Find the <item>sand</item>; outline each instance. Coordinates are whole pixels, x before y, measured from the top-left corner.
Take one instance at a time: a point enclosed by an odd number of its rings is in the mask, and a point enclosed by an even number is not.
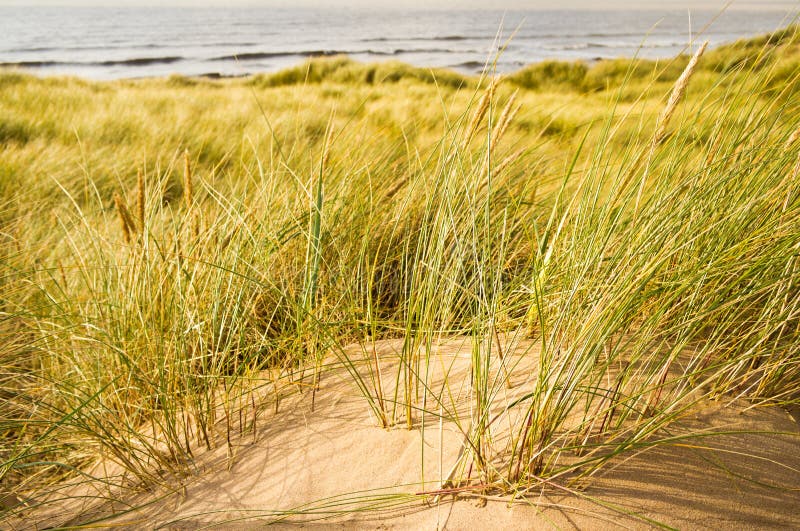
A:
[[[746,408],[747,404],[704,402],[670,430],[677,434],[684,430],[710,429],[751,432],[715,436],[682,445],[662,446],[623,458],[602,472],[585,490],[570,492],[551,486],[514,500],[492,493],[468,497],[448,495],[423,502],[412,494],[438,490],[459,454],[462,438],[457,425],[428,421],[427,426],[380,428],[344,369],[338,368],[325,373],[312,410],[308,394],[295,393],[282,401],[277,415],[266,405],[254,438],[250,433],[233,442],[233,456],[225,445],[198,455],[194,474],[185,480],[185,489],[123,494],[117,501],[101,503],[69,501],[45,511],[32,510],[8,526],[15,528],[39,528],[56,525],[74,525],[132,507],[140,508],[96,523],[100,527],[143,529],[249,529],[271,523],[279,528],[444,529],[647,529],[659,524],[682,529],[725,528],[733,529],[800,528],[800,429],[794,413],[777,407]],[[469,357],[466,342],[452,341],[435,349],[441,367],[458,377],[467,367]],[[379,345],[381,359],[391,359],[400,343],[389,341]],[[524,386],[524,381],[516,381],[509,394]],[[460,389],[454,401],[464,400]],[[441,374],[431,380],[441,381]]]

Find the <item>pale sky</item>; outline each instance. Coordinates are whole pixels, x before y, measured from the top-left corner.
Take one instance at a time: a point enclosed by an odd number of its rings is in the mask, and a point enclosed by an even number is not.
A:
[[[355,7],[428,8],[446,9],[451,8],[516,9],[599,9],[620,8],[673,10],[678,9],[704,9],[719,10],[725,7],[728,0],[639,0],[634,2],[622,0],[593,1],[589,0],[111,0],[0,0],[0,6],[29,6],[38,5],[61,6],[107,6],[111,7],[128,6],[204,6],[302,7],[351,8]],[[800,0],[734,0],[728,9],[763,9],[793,11],[800,8]]]

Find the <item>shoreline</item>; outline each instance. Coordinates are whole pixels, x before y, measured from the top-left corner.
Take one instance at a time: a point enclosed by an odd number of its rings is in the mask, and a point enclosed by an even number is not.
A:
[[[701,44],[699,38],[684,47],[678,54],[656,58],[637,56],[597,57],[574,59],[553,58],[527,63],[512,71],[497,71],[487,75],[483,69],[477,70],[478,61],[464,63],[473,67],[473,71],[469,72],[450,66],[441,67],[423,66],[392,58],[381,60],[362,60],[351,55],[324,52],[319,55],[299,55],[303,60],[276,70],[266,70],[236,73],[212,70],[195,74],[184,74],[177,72],[101,79],[70,73],[46,73],[47,66],[31,68],[20,68],[8,63],[0,63],[0,76],[17,74],[43,80],[54,79],[74,79],[89,83],[110,84],[136,82],[170,82],[185,86],[193,83],[237,81],[269,86],[281,86],[330,81],[348,84],[361,84],[372,85],[385,82],[395,82],[407,77],[430,82],[442,81],[449,86],[469,86],[484,77],[501,77],[529,89],[557,85],[578,88],[586,77],[592,77],[595,70],[599,70],[601,78],[609,68],[614,76],[627,67],[637,71],[649,71],[657,74],[657,81],[674,81],[694,48]],[[711,70],[730,68],[723,63],[728,57],[752,52],[755,46],[778,46],[797,31],[800,26],[793,24],[771,32],[709,47],[702,61],[707,62],[710,57],[718,57]],[[129,63],[145,66],[156,64],[173,64],[182,57],[167,57],[110,62],[114,64]],[[482,65],[492,65],[489,60]]]
[[[93,83],[108,83],[132,81],[162,81],[178,78],[202,81],[235,80],[275,76],[299,69],[313,62],[345,60],[363,68],[373,68],[388,65],[397,65],[406,69],[425,71],[443,72],[468,79],[473,79],[484,75],[484,66],[491,66],[491,61],[469,61],[458,65],[424,66],[396,59],[372,60],[361,60],[345,53],[325,53],[317,55],[297,55],[304,58],[293,64],[276,69],[255,70],[241,73],[226,73],[222,71],[212,71],[189,74],[179,72],[99,78],[82,75],[76,72],[44,72],[56,63],[43,61],[16,63],[0,63],[0,75],[11,74],[20,74],[42,79],[71,78]],[[512,77],[540,65],[551,64],[575,65],[579,64],[591,67],[599,63],[617,61],[640,61],[644,63],[656,63],[670,61],[688,56],[687,52],[691,46],[699,46],[700,40],[686,45],[679,54],[659,57],[623,56],[610,57],[596,56],[572,59],[552,57],[521,64],[516,70],[496,72],[495,76]],[[161,64],[170,64],[181,58],[143,58],[114,62],[114,64],[128,63],[140,65]],[[723,49],[751,40],[745,37],[732,42],[722,43],[713,47],[709,47],[709,51]]]
[[[708,39],[711,51],[788,29],[798,19],[789,12],[695,11],[688,21],[671,14],[663,20],[653,20],[637,11],[616,13],[627,17],[613,23],[602,17],[616,11],[599,11],[594,18],[585,12],[545,11],[503,12],[496,26],[470,12],[457,12],[452,27],[432,15],[417,31],[410,28],[415,12],[390,24],[377,14],[359,23],[356,16],[333,20],[329,28],[318,19],[286,18],[290,26],[283,28],[276,14],[275,28],[254,14],[250,26],[240,13],[240,22],[223,22],[202,40],[190,39],[175,25],[172,40],[156,41],[135,31],[135,22],[123,23],[117,43],[106,47],[95,38],[80,42],[70,35],[51,40],[43,33],[38,41],[22,37],[26,24],[20,22],[0,45],[0,71],[16,70],[39,77],[77,77],[95,82],[176,76],[221,79],[275,74],[297,67],[305,61],[344,57],[363,64],[395,61],[415,68],[445,70],[467,76],[480,74],[484,65],[495,60],[495,70],[507,76],[543,62],[592,64],[599,61],[643,59],[653,61],[667,60],[688,52],[692,46]],[[513,37],[508,42],[502,34],[512,30]],[[140,14],[137,25],[145,22],[145,12]],[[303,24],[310,24],[306,32],[297,29]],[[696,33],[692,27],[692,17],[696,19]],[[369,27],[380,22],[386,27]],[[319,32],[309,39],[307,32]]]

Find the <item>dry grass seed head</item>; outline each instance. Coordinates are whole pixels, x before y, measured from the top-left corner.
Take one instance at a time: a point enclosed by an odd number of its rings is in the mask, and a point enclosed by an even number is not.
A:
[[[474,136],[488,109],[494,93],[496,85],[496,79],[492,79],[487,89],[484,93],[468,125],[462,146],[462,149],[466,149]]]
[[[800,127],[798,127],[790,136],[784,146],[784,152],[788,152],[793,146],[798,139],[800,139]]]
[[[141,168],[138,168],[137,173],[137,211],[139,224],[143,232],[144,231],[145,221],[145,189],[144,176]]]
[[[518,150],[504,159],[495,167],[494,172],[496,174],[502,173],[501,172],[516,161],[524,153],[527,148],[523,148]]]
[[[135,232],[135,226],[132,218],[121,196],[118,193],[114,193],[114,200],[115,204],[120,220],[124,239],[126,244],[130,244],[132,240],[132,236]]]
[[[666,129],[672,116],[685,93],[690,79],[700,58],[708,45],[708,41],[705,41],[697,50],[676,82],[671,92],[666,106],[659,117],[656,133],[654,137],[654,142],[659,143],[666,135]]]
[[[516,90],[509,99],[498,121],[493,133],[491,140],[491,147],[497,144],[503,136],[512,121],[521,108],[521,104],[514,107],[519,90]]]
[[[193,184],[189,154],[188,148],[184,153],[184,197],[186,205],[189,209],[193,204],[194,197],[193,190]]]

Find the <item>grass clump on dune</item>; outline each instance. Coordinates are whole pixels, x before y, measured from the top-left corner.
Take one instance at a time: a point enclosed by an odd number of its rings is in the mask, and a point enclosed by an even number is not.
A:
[[[247,83],[261,87],[273,87],[306,84],[317,84],[325,81],[334,83],[371,85],[376,84],[396,83],[404,80],[412,82],[434,83],[454,88],[466,88],[474,81],[467,77],[445,69],[430,69],[415,67],[396,61],[372,64],[358,63],[344,56],[332,56],[334,57],[310,58],[299,65],[273,74],[261,74],[252,77]]]
[[[280,389],[305,388],[311,401],[331,356],[347,369],[379,426],[417,429],[431,415],[461,427],[464,449],[446,484],[521,493],[548,483],[573,484],[630,451],[672,441],[663,431],[701,399],[740,398],[755,404],[797,404],[800,399],[800,271],[797,267],[800,226],[798,107],[794,33],[747,48],[761,60],[720,61],[741,45],[709,52],[687,73],[688,58],[669,63],[601,62],[595,65],[544,63],[495,82],[397,65],[360,65],[343,58],[315,59],[293,69],[243,80],[189,82],[176,78],[95,84],[0,74],[0,116],[0,140],[5,148],[0,199],[0,353],[2,408],[0,485],[28,507],[49,503],[67,477],[102,484],[168,484],[190,473],[197,453],[256,432],[265,401],[279,409]],[[435,340],[466,336],[472,344],[469,380],[433,388],[428,375]],[[381,338],[400,338],[404,344],[391,372],[383,372],[370,346]],[[533,340],[527,363],[501,360],[500,335]],[[469,387],[469,414],[450,408],[447,396],[461,384]],[[526,372],[518,396],[503,403],[502,392],[515,370]],[[102,457],[118,463],[121,475],[108,479],[91,467]]]

